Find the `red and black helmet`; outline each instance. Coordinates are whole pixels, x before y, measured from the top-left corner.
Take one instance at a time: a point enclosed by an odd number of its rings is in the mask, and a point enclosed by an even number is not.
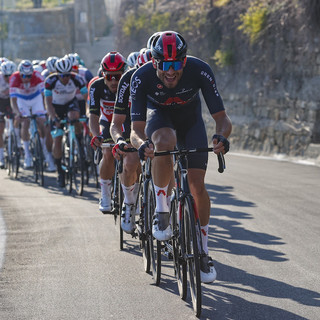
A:
[[[141,48],[139,55],[138,54],[136,65],[140,67],[141,66],[152,59],[151,51],[152,50],[143,48],[142,50]]]
[[[182,36],[178,33],[173,31],[166,31],[157,35],[153,40],[151,47],[151,53],[153,58],[157,60],[173,61],[174,60],[183,60],[186,56],[187,50],[187,46],[186,42]]]
[[[107,71],[113,72],[114,71],[124,71],[124,70],[126,66],[126,60],[119,52],[113,51],[105,55],[101,61],[101,65],[102,71],[106,72]]]

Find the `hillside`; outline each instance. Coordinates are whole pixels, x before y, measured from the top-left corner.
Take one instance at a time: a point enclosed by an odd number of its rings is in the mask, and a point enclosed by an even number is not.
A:
[[[218,86],[228,112],[233,122],[234,128],[231,139],[233,150],[240,149],[258,153],[281,153],[294,156],[306,156],[319,157],[320,145],[320,56],[319,48],[320,14],[320,3],[316,0],[263,0],[257,1],[235,0],[202,0],[178,1],[168,0],[148,1],[122,0],[120,19],[117,28],[118,49],[126,54],[144,47],[149,36],[157,30],[176,30],[186,38],[189,46],[189,54],[197,56],[210,63],[215,73]],[[210,131],[215,131],[211,124]]]

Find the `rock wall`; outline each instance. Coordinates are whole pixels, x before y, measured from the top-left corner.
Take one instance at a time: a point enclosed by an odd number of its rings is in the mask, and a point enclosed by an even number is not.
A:
[[[7,25],[8,33],[7,37],[3,42],[3,55],[12,59],[44,59],[51,55],[61,56],[69,52],[73,52],[74,40],[74,11],[72,6],[67,6],[62,8],[48,9],[34,9],[25,11],[13,10],[6,11],[4,20]]]
[[[180,32],[185,38],[189,46],[189,54],[195,55],[210,63],[214,71],[219,90],[233,124],[233,131],[231,136],[232,150],[241,150],[263,154],[281,153],[289,156],[318,157],[320,162],[320,36],[320,22],[310,18],[310,11],[306,10],[308,1],[293,1],[279,0],[258,1],[267,7],[266,23],[255,42],[250,43],[249,37],[239,30],[240,14],[246,13],[251,3],[245,0],[233,1],[225,1],[226,5],[219,7],[211,6],[195,7],[191,1],[185,1],[183,6],[178,6],[174,0],[161,0],[157,2],[157,7],[161,13],[171,12],[170,21],[166,28]],[[128,40],[122,35],[118,36],[119,48],[125,48],[129,52],[143,46],[149,35],[159,30],[155,28],[150,30],[152,22],[148,21],[145,32],[141,31],[136,38],[132,37]],[[228,53],[231,61],[220,67],[213,58],[217,50]],[[133,11],[135,2],[131,0],[123,0],[121,16]],[[215,130],[211,119],[204,109],[209,135]],[[154,13],[150,3],[149,8],[145,5],[143,11],[149,11],[149,17]],[[194,14],[194,20],[186,18],[190,13]],[[129,20],[125,16],[121,24]],[[137,14],[142,11],[140,6]]]

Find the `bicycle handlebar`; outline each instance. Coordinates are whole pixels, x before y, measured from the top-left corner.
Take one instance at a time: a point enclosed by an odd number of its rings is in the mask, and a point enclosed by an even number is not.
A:
[[[101,148],[112,148],[117,144],[111,143],[102,143],[101,146]],[[121,151],[126,152],[135,152],[138,150],[135,148],[129,148],[125,149],[121,150]]]
[[[203,148],[187,149],[175,150],[169,151],[165,151],[155,152],[154,155],[157,156],[172,155],[176,154],[181,155],[186,155],[192,153],[209,152],[213,152],[213,147],[209,147],[207,148]],[[218,170],[219,173],[223,173],[225,169],[226,168],[225,163],[224,155],[220,152],[217,156],[219,165]]]

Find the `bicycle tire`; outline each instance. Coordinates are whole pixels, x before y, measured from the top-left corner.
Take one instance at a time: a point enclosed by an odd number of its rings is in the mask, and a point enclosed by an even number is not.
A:
[[[69,160],[70,160],[69,150],[70,150],[68,143],[68,139],[69,138],[65,137],[62,142],[62,154],[61,165],[62,169],[64,172],[65,181],[65,185],[69,190],[70,178],[70,174],[69,170],[70,166]]]
[[[71,170],[72,182],[74,182],[75,188],[76,193],[81,196],[83,194],[84,184],[84,169],[83,152],[81,148],[81,146],[77,138],[76,138],[72,141],[73,145],[72,152],[73,152],[72,157],[72,163]]]
[[[171,200],[171,209],[170,207],[171,214],[173,233],[172,244],[174,271],[177,283],[180,298],[185,301],[187,297],[187,266],[185,258],[185,242],[184,227],[184,223],[183,216],[179,223],[178,217],[179,211],[179,207],[180,202],[178,202],[177,192],[175,188],[172,191],[174,194]]]
[[[11,170],[12,146],[11,139],[10,135],[5,137],[5,166],[7,173],[8,176],[12,175],[11,174]]]
[[[40,184],[42,187],[44,184],[44,180],[43,153],[40,138],[39,133],[36,132],[34,138],[31,142],[32,145],[31,148],[33,156],[33,163],[35,179],[35,182]]]
[[[147,222],[146,215],[147,211],[145,209],[144,187],[144,183],[142,177],[143,176],[140,176],[139,185],[140,183],[137,201],[137,206],[138,204],[139,208],[140,215],[138,224],[140,248],[142,252],[143,263],[144,271],[147,273],[151,272],[150,271],[150,255],[149,242],[147,238],[147,231],[146,233],[148,223]]]
[[[119,201],[118,206],[118,210],[117,214],[118,214],[120,218],[119,221],[119,236],[120,246],[120,250],[123,250],[124,246],[124,236],[123,238],[124,233],[121,227],[121,218],[122,208],[124,197],[123,193],[120,178],[118,174],[117,177],[118,200]]]
[[[202,302],[201,291],[200,264],[200,259],[198,243],[198,235],[196,231],[196,227],[195,220],[192,198],[189,196],[187,196],[184,202],[183,209],[183,216],[185,229],[184,229],[186,244],[187,266],[188,273],[189,277],[189,283],[192,303],[194,312],[197,317],[199,317],[201,313],[201,306]]]
[[[10,137],[11,135],[12,151],[11,149],[12,154],[11,163],[11,171],[14,179],[18,179],[19,170],[20,162],[20,152],[17,144],[17,140],[16,136],[14,132],[11,132]]]
[[[150,232],[148,232],[149,238],[150,259],[151,267],[151,272],[154,283],[157,287],[160,283],[161,275],[161,242],[156,239],[152,235],[152,223],[156,205],[155,194],[153,184],[151,180],[149,180],[146,192],[147,192],[147,211],[148,225],[150,229]]]

